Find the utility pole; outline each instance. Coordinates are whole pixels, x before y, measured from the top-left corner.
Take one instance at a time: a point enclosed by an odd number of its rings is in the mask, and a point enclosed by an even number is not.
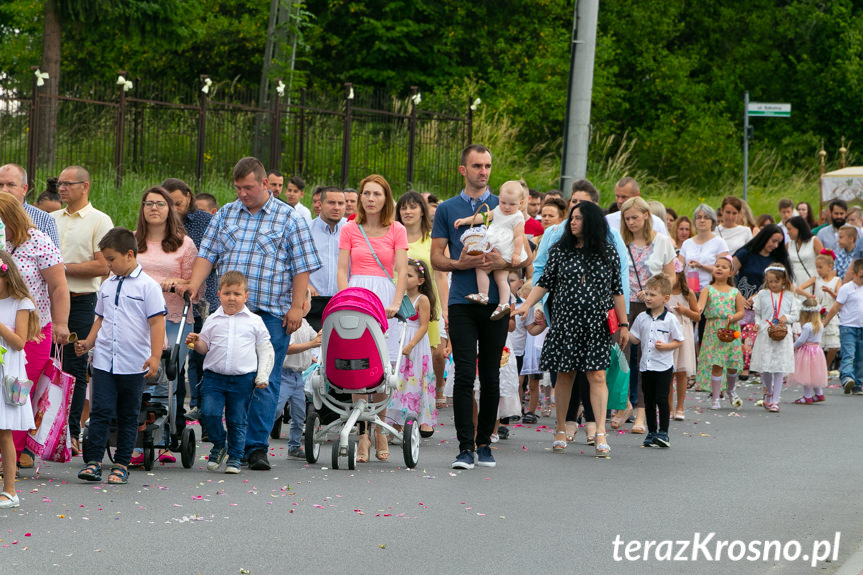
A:
[[[560,187],[564,194],[568,195],[572,182],[586,176],[590,129],[590,114],[598,16],[599,0],[576,0],[573,24],[567,113],[564,131]]]

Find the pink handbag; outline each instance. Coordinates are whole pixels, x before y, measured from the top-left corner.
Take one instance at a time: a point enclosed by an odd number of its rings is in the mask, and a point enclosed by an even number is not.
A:
[[[71,460],[71,441],[68,425],[68,418],[75,381],[74,377],[62,371],[62,359],[55,354],[35,385],[35,390],[31,398],[36,429],[29,432],[26,438],[26,447],[44,461],[67,462]]]

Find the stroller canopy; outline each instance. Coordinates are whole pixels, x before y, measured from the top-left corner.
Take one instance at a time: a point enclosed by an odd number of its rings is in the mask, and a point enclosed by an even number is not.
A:
[[[342,310],[349,310],[361,312],[371,316],[377,321],[383,332],[386,332],[389,326],[384,307],[375,293],[365,288],[357,287],[350,287],[336,293],[327,304],[322,315],[322,321],[325,321],[328,315],[334,312]]]

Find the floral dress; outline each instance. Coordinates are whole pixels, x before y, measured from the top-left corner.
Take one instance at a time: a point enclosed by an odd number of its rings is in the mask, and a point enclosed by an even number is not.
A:
[[[420,425],[435,426],[437,421],[437,411],[435,401],[435,393],[436,389],[428,333],[416,345],[409,356],[402,356],[399,368],[398,386],[388,406],[387,415],[396,424],[403,425],[409,415],[415,415]],[[419,312],[408,319],[404,341],[410,343],[420,326]],[[420,297],[413,302],[415,307]]]
[[[698,360],[697,383],[700,390],[707,391],[711,390],[710,381],[712,365],[722,366],[724,372],[729,369],[738,370],[742,368],[743,358],[740,338],[735,339],[731,342],[721,342],[718,337],[718,330],[727,326],[728,318],[736,312],[735,300],[739,292],[736,288],[732,288],[726,293],[722,293],[710,284],[708,300],[704,312],[707,321],[704,332],[704,336]]]

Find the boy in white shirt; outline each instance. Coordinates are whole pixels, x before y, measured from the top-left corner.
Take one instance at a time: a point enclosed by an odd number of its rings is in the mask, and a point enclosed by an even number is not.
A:
[[[291,334],[291,339],[282,367],[280,391],[276,407],[275,418],[281,417],[285,405],[290,401],[290,409],[291,419],[288,442],[288,456],[305,459],[305,452],[301,445],[301,441],[305,419],[306,398],[304,393],[303,372],[313,364],[312,350],[321,346],[321,333],[314,330],[305,318],[303,319],[300,328]],[[303,304],[303,312],[304,316],[309,313],[311,305],[311,291],[307,290],[306,297]]]
[[[849,281],[840,288],[836,296],[836,301],[824,319],[824,326],[838,314],[840,336],[841,357],[840,364],[840,379],[846,394],[863,395],[863,259],[855,259],[849,267],[848,277]]]
[[[630,330],[630,342],[642,345],[640,365],[648,430],[643,446],[670,447],[668,432],[670,406],[667,398],[673,374],[673,351],[682,345],[684,338],[681,326],[673,313],[668,312],[665,307],[670,298],[672,286],[670,280],[663,274],[651,277],[645,284],[643,301],[648,309],[637,316]],[[659,414],[659,428],[657,431],[656,414],[658,408]]]
[[[207,466],[210,471],[216,471],[227,457],[226,473],[239,474],[244,449],[248,410],[255,388],[266,388],[274,361],[274,352],[266,326],[260,316],[251,312],[245,305],[248,295],[246,278],[239,271],[229,271],[221,276],[218,295],[222,306],[206,319],[200,334],[190,333],[185,340],[188,346],[201,354],[206,354],[203,365],[204,373],[201,389],[203,419],[213,445]],[[223,410],[227,426],[227,447],[225,429],[222,424]]]

